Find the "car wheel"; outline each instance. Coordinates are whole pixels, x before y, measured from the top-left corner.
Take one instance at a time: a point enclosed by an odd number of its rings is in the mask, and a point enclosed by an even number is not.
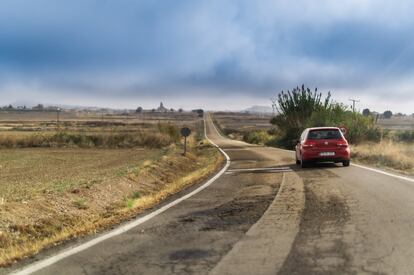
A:
[[[342,163],[344,167],[346,167],[350,166],[350,160],[345,160],[347,161],[343,161]]]

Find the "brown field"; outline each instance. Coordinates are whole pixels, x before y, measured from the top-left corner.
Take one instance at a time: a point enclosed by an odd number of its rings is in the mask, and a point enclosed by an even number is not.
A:
[[[190,113],[180,114],[153,114],[142,119],[138,116],[127,120],[114,116],[103,121],[95,120],[91,117],[68,115],[59,126],[50,121],[50,114],[42,114],[37,117],[28,117],[26,112],[22,115],[1,113],[0,125],[4,126],[0,132],[0,142],[11,136],[15,139],[32,140],[34,135],[47,136],[63,133],[75,138],[93,135],[117,135],[122,138],[137,134],[144,135],[151,140],[156,136],[176,135],[177,128],[187,124],[194,132],[190,139],[189,153],[183,157],[181,140],[167,139],[169,145],[161,144],[154,146],[133,146],[129,143],[128,149],[123,148],[125,140],[115,146],[104,143],[94,144],[83,147],[83,143],[64,144],[52,143],[45,147],[35,148],[28,146],[21,148],[8,144],[0,150],[0,266],[4,266],[24,257],[29,256],[48,246],[82,235],[96,232],[123,220],[134,216],[187,186],[205,178],[221,166],[223,159],[216,149],[202,140],[203,132],[202,120]],[[126,136],[118,133],[129,133]]]
[[[245,113],[229,112],[217,112],[212,115],[214,121],[223,134],[227,135],[232,138],[241,139],[242,134],[255,130],[266,130],[274,128],[270,123],[270,119],[272,118],[271,114],[262,115]]]
[[[55,131],[58,127],[62,130],[69,130],[106,131],[121,131],[119,130],[132,131],[144,128],[150,128],[157,123],[173,123],[179,126],[195,124],[193,123],[197,117],[194,113],[187,112],[179,113],[157,113],[147,112],[139,114],[133,113],[126,115],[107,113],[79,111],[62,111],[59,115],[59,123],[57,123],[57,113],[49,111],[39,112],[41,111],[0,111],[0,133],[7,131]]]
[[[376,122],[381,128],[391,130],[414,130],[414,117],[404,117],[400,118],[396,117],[392,117],[391,119],[380,119]]]

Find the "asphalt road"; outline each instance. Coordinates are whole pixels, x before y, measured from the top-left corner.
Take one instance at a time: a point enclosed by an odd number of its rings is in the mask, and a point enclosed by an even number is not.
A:
[[[218,135],[210,119],[206,119],[207,136],[229,155],[231,163],[226,173],[202,191],[129,231],[101,242],[87,249],[38,270],[36,274],[414,274],[414,183],[354,166],[345,168],[340,165],[326,164],[304,169],[297,168],[294,164],[294,156],[292,152],[277,149],[251,145],[226,139]]]

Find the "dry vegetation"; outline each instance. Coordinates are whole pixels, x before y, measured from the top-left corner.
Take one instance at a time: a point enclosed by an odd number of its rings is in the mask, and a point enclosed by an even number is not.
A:
[[[385,140],[379,143],[369,143],[357,145],[352,147],[353,159],[359,162],[368,164],[373,165],[379,167],[391,169],[411,175],[414,175],[414,143],[398,143],[391,140]]]
[[[253,136],[255,132],[265,133],[267,131],[272,130],[273,126],[270,124],[271,114],[262,115],[246,113],[228,112],[216,112],[213,116],[213,120],[221,132],[229,137],[233,139],[249,141],[245,140],[249,135]],[[251,142],[254,143],[260,143],[258,142]]]
[[[78,236],[95,232],[136,215],[189,185],[204,179],[221,166],[223,159],[216,149],[202,140],[202,122],[191,115],[183,122],[182,117],[176,117],[176,124],[169,114],[170,126],[160,126],[159,117],[151,121],[148,117],[146,122],[130,120],[117,125],[106,123],[107,127],[100,125],[98,131],[77,121],[69,121],[68,124],[75,125],[81,129],[67,129],[64,133],[61,128],[58,134],[47,128],[41,132],[43,121],[29,121],[18,127],[27,127],[28,123],[36,125],[37,131],[6,130],[0,133],[0,141],[6,136],[14,135],[18,139],[31,139],[32,135],[51,136],[63,133],[75,136],[116,135],[117,127],[122,129],[129,135],[134,135],[138,130],[149,137],[156,135],[170,136],[169,142],[154,146],[139,143],[126,146],[112,145],[106,142],[90,144],[73,142],[69,147],[66,141],[41,148],[34,148],[28,145],[23,146],[14,144],[0,150],[0,238],[0,266],[4,266],[24,257],[34,254],[44,248]],[[185,123],[191,127],[195,133],[190,140],[189,153],[183,158],[181,144],[176,142],[172,128],[181,123]],[[145,123],[143,127],[139,127],[139,123]]]

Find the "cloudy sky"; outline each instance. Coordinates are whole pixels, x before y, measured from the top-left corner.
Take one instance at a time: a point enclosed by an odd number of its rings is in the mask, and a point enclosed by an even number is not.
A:
[[[414,1],[370,0],[317,1],[307,0],[285,1],[179,0],[0,0],[0,105],[15,102],[36,102],[132,108],[139,105],[150,108],[162,101],[169,107],[220,109],[240,109],[254,105],[270,105],[270,99],[279,92],[303,84],[324,91],[331,91],[335,99],[347,103],[349,98],[360,98],[359,108],[367,107],[380,111],[388,110],[414,113],[414,5]]]

